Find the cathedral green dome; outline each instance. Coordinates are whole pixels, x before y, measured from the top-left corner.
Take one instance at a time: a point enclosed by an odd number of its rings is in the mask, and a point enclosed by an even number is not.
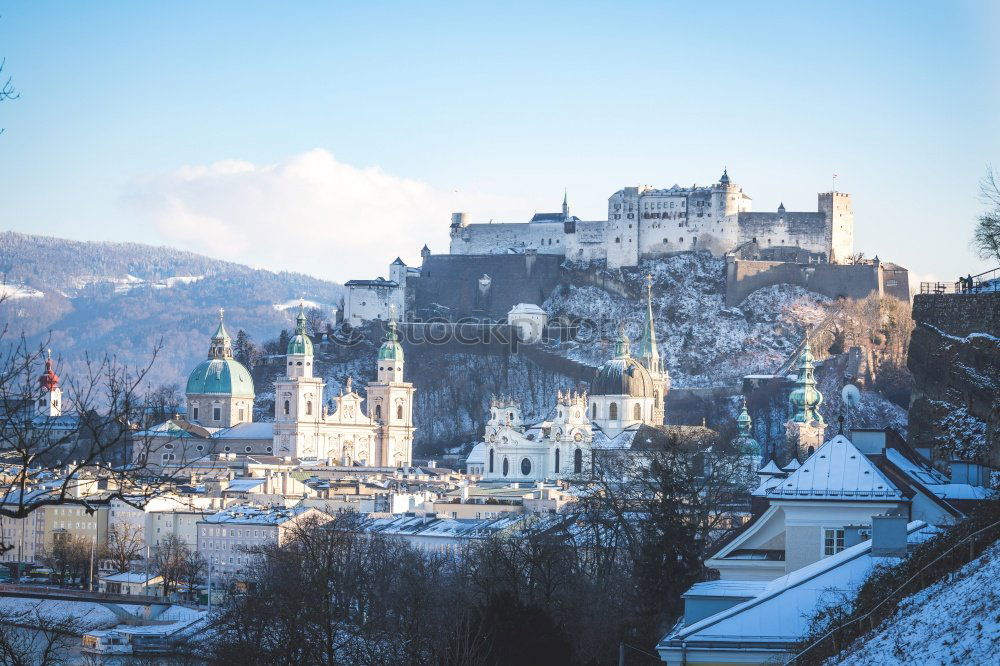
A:
[[[597,373],[591,387],[591,395],[622,395],[645,398],[654,396],[654,383],[649,371],[630,355],[630,344],[628,338],[622,330],[616,343],[616,357],[603,364]]]
[[[300,311],[296,319],[296,328],[295,333],[289,341],[286,351],[286,355],[313,355],[313,347],[312,342],[306,331],[306,318],[300,305]]]
[[[378,360],[385,360],[404,361],[404,354],[402,346],[398,341],[398,337],[396,333],[396,321],[390,320],[385,340],[379,349]]]
[[[202,362],[190,373],[186,387],[186,394],[205,395],[212,395],[222,394],[237,397],[254,398],[254,389],[252,377],[246,368],[236,360],[229,358],[211,358]]]

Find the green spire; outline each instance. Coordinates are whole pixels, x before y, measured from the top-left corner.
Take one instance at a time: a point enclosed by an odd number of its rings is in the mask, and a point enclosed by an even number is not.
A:
[[[823,401],[823,396],[816,387],[816,381],[814,375],[814,360],[807,336],[800,358],[799,356],[797,386],[792,392],[789,399],[792,411],[792,421],[806,423],[813,422],[824,423],[823,418],[819,412],[819,408]]]
[[[389,360],[404,361],[404,355],[402,347],[398,341],[397,328],[395,317],[395,307],[390,307],[390,319],[388,323],[385,339],[379,351],[378,360]]]
[[[651,293],[653,281],[652,274],[647,275],[647,301],[646,316],[639,348],[639,357],[650,372],[661,372],[662,368],[656,340],[655,327],[652,310],[652,302]]]
[[[296,324],[295,333],[289,341],[286,351],[287,355],[313,355],[313,350],[312,341],[307,333],[306,324],[306,318],[304,312],[304,303],[300,302],[300,309],[296,319]]]
[[[737,424],[738,432],[740,437],[750,437],[752,428],[752,420],[749,414],[745,396],[742,401],[742,407],[741,412],[737,419]]]
[[[748,411],[745,397],[743,397],[741,412],[737,419],[737,425],[738,433],[736,438],[733,443],[741,453],[758,458],[755,464],[759,464],[759,458],[761,454],[761,449],[760,444],[752,437],[752,420]]]
[[[230,339],[230,337],[224,326],[224,308],[220,308],[219,313],[219,323],[216,331],[212,337],[213,340],[225,340]]]
[[[224,314],[224,309],[220,307],[219,314],[219,323],[216,331],[211,338],[210,347],[208,359],[219,359],[232,358],[232,342],[230,337],[224,326],[223,320]]]
[[[615,358],[628,358],[630,355],[630,341],[627,335],[626,336],[624,325],[622,325],[619,331],[619,335],[616,341],[615,350]]]

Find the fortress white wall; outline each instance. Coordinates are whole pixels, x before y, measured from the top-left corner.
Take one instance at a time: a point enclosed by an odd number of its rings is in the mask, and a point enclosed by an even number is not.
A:
[[[606,260],[609,268],[636,266],[640,259],[661,256],[678,251],[705,250],[720,256],[744,243],[755,239],[762,248],[791,247],[822,255],[832,262],[845,262],[853,254],[853,212],[849,195],[845,193],[820,193],[816,212],[786,212],[782,206],[775,212],[753,213],[751,198],[724,173],[719,182],[712,186],[658,189],[647,186],[622,188],[608,198],[608,221],[582,221],[567,215],[563,221],[539,221],[527,223],[469,224],[466,214],[453,215],[451,254],[503,254],[531,249],[543,254],[555,254],[576,261]]]

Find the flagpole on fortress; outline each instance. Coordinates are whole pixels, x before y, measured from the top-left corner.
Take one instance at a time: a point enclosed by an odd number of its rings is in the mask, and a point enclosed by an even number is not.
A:
[[[831,190],[834,194],[836,191],[836,182],[837,174],[834,173],[832,176],[832,190]]]

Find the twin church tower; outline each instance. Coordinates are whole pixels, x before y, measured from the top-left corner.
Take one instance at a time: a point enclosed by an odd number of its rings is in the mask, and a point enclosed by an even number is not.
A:
[[[300,307],[294,333],[287,345],[284,364],[284,375],[274,380],[274,423],[253,423],[254,386],[249,373],[233,356],[232,341],[221,320],[211,341],[208,359],[197,366],[189,377],[186,391],[188,420],[217,434],[225,433],[229,440],[246,431],[246,440],[269,440],[265,447],[248,443],[245,451],[309,460],[326,460],[339,465],[402,467],[412,463],[414,385],[404,380],[404,352],[398,338],[395,320],[389,322],[387,334],[378,352],[376,380],[367,384],[365,399],[354,391],[350,378],[339,395],[333,398],[334,410],[330,413],[324,396],[325,382],[314,374],[314,345],[306,329],[306,318]]]

